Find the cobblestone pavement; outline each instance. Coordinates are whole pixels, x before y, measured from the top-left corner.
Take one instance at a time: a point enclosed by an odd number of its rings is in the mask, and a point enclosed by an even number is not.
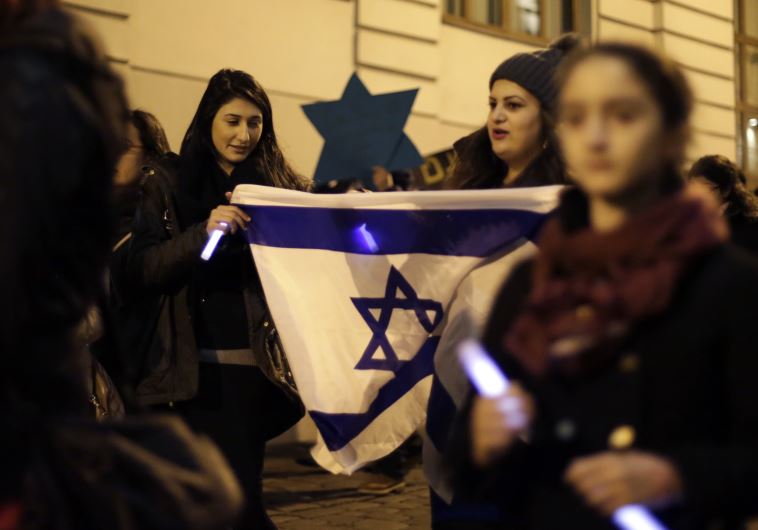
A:
[[[357,492],[357,487],[379,476],[359,470],[350,477],[333,475],[314,467],[306,467],[295,462],[295,458],[307,456],[307,448],[299,445],[282,445],[272,447],[268,450],[264,470],[264,499],[270,516],[281,530],[339,529],[382,530],[431,529],[428,490],[421,468],[417,465],[409,473],[405,480],[407,485],[403,491],[382,496],[365,495]]]

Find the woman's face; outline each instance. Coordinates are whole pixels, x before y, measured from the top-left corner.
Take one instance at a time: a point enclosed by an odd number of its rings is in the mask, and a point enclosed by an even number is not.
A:
[[[256,105],[244,99],[235,98],[219,108],[212,122],[211,134],[214,147],[216,151],[220,167],[229,173],[236,165],[245,160],[256,147],[262,135],[262,112]]]
[[[116,167],[113,183],[117,186],[122,186],[134,183],[139,177],[139,173],[143,163],[143,148],[138,131],[132,123],[128,123],[127,128],[127,149],[118,161]]]
[[[496,156],[505,162],[510,164],[521,163],[532,160],[540,152],[542,145],[542,125],[539,100],[519,85],[509,80],[497,80],[493,85],[490,93],[489,102],[490,110],[487,122],[487,128],[493,151]]]
[[[575,66],[564,83],[559,99],[558,132],[565,160],[574,181],[591,197],[601,197],[607,200],[616,200],[635,190],[655,186],[665,159],[674,159],[674,149],[680,147],[674,134],[665,132],[660,108],[648,89],[623,60],[611,57],[595,56],[586,59]]]

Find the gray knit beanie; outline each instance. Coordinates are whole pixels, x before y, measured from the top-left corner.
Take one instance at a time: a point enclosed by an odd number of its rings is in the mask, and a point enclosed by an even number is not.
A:
[[[568,32],[554,41],[546,49],[542,49],[529,53],[521,53],[513,55],[498,66],[491,76],[489,84],[490,90],[497,80],[505,79],[517,83],[536,97],[542,105],[548,108],[552,108],[557,94],[557,88],[554,82],[555,71],[562,58],[581,45],[581,38],[576,34]]]

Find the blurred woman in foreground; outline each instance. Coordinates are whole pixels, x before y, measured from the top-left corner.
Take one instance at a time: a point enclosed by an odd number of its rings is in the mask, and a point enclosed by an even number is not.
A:
[[[728,230],[711,193],[695,186],[684,188],[679,172],[687,139],[692,97],[682,74],[674,64],[641,47],[603,42],[566,60],[559,73],[558,129],[566,161],[578,188],[565,193],[555,218],[547,223],[539,239],[540,254],[515,270],[497,298],[485,335],[485,345],[516,384],[496,400],[475,396],[456,429],[451,457],[466,484],[486,484],[509,518],[507,527],[536,529],[581,528],[586,530],[615,528],[609,517],[624,504],[643,504],[656,512],[669,529],[733,528],[758,509],[754,493],[758,484],[758,388],[753,381],[756,372],[758,264],[727,242]]]

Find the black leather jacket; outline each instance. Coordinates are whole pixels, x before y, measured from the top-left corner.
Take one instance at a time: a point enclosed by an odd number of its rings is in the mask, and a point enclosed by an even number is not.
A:
[[[128,248],[126,275],[133,286],[145,295],[161,299],[158,335],[152,340],[144,359],[137,391],[137,399],[143,403],[161,403],[191,399],[197,391],[199,361],[192,320],[197,301],[194,294],[193,281],[207,237],[205,221],[186,227],[181,226],[177,215],[175,185],[177,164],[174,156],[155,166],[143,184],[141,200],[133,224],[133,236]],[[267,423],[267,437],[275,436],[296,422],[304,413],[288,364],[266,305],[261,285],[256,275],[250,274],[245,279],[244,294],[251,348],[255,356],[256,364],[272,383],[282,391],[282,403],[267,404],[278,411]],[[216,252],[224,252],[223,239]]]

